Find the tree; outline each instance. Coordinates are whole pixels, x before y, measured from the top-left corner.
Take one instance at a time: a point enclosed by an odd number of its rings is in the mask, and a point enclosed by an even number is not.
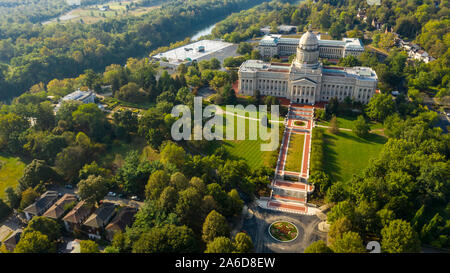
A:
[[[232,253],[235,249],[233,244],[229,238],[225,237],[216,237],[215,239],[207,244],[207,248],[205,252],[206,253]]]
[[[22,236],[19,242],[14,250],[15,253],[54,253],[56,250],[54,245],[48,238],[48,236],[41,233],[37,231],[33,231],[27,233]]]
[[[61,228],[59,224],[54,220],[46,217],[40,216],[34,216],[29,222],[27,227],[23,230],[23,234],[25,235],[26,233],[33,232],[39,232],[47,236],[50,241],[53,242],[60,238],[61,236]]]
[[[359,115],[357,119],[354,123],[354,131],[356,135],[363,138],[368,136],[370,128],[365,119],[362,115]]]
[[[316,241],[311,244],[305,249],[304,253],[333,253],[333,252],[327,245],[324,241],[320,240],[318,241]]]
[[[80,197],[80,199],[86,201],[87,203],[94,204],[98,202],[104,198],[108,190],[106,183],[103,177],[99,176],[90,175],[87,179],[81,180],[78,184],[78,194]]]
[[[235,249],[235,252],[240,253],[252,253],[254,250],[254,246],[252,242],[251,237],[245,233],[241,232],[236,234],[233,244]]]
[[[174,209],[176,205],[178,197],[178,193],[173,186],[167,186],[162,192],[159,197],[158,204],[159,207],[163,210],[167,212],[172,212]]]
[[[349,67],[360,66],[361,64],[361,63],[357,58],[352,55],[349,55],[345,57],[341,59],[340,59],[338,64],[345,67]]]
[[[129,152],[122,167],[118,170],[116,175],[114,179],[119,186],[121,186],[125,193],[130,194],[142,194],[145,190],[146,183],[148,182],[150,174],[158,170],[163,168],[162,164],[158,161],[152,161],[151,164],[148,160],[140,161],[140,155],[136,150]]]
[[[25,118],[20,116],[13,113],[6,114],[0,114],[0,148],[2,149],[4,148],[15,155],[21,151],[22,144],[19,136],[29,127],[29,122]]]
[[[364,253],[367,251],[366,250],[363,245],[363,242],[361,238],[358,233],[354,232],[346,232],[340,237],[335,240],[331,246],[331,249],[336,253]]]
[[[250,54],[253,48],[250,43],[245,42],[241,42],[238,47],[237,52],[238,53],[242,55],[249,54]]]
[[[58,180],[58,176],[55,171],[42,160],[38,160],[34,159],[31,163],[27,165],[22,176],[19,180],[18,190],[23,191],[30,187],[34,187],[42,182],[48,182],[52,180]]]
[[[176,190],[177,191],[181,191],[186,189],[189,185],[189,183],[186,177],[180,172],[177,172],[173,174],[172,175],[170,178],[170,185],[174,187]]]
[[[20,204],[20,208],[23,209],[32,204],[40,195],[32,188],[29,188],[22,192],[22,194]]]
[[[80,243],[80,253],[100,253],[99,246],[97,243],[91,240],[81,240]]]
[[[133,253],[193,253],[197,251],[198,247],[194,234],[190,228],[183,226],[166,225],[162,227],[156,227],[151,229],[147,232],[143,233],[133,245]]]
[[[11,208],[9,207],[8,206],[1,198],[0,201],[0,220],[1,220],[8,216],[11,212]]]
[[[186,224],[193,229],[198,230],[201,228],[201,216],[199,212],[201,208],[202,197],[195,188],[189,186],[186,190],[179,192],[179,198],[175,208],[175,212],[179,217],[182,222]]]
[[[339,238],[342,237],[343,234],[347,232],[352,231],[352,223],[348,219],[347,217],[343,217],[336,220],[336,221],[331,224],[330,229],[328,235],[328,239],[330,244],[333,244],[334,241]]]
[[[5,200],[9,205],[12,208],[18,208],[20,204],[20,195],[11,187],[7,187],[5,190]]]
[[[392,99],[392,97],[388,94],[377,94],[372,97],[367,106],[367,108],[366,112],[369,117],[370,118],[374,120],[382,122],[388,116],[394,113],[395,109],[395,103]]]
[[[242,200],[239,195],[238,191],[236,189],[232,189],[228,194],[229,204],[230,211],[235,215],[239,215],[242,211],[244,202]]]
[[[338,118],[334,115],[331,119],[330,124],[329,132],[333,134],[338,134],[339,132],[339,125],[337,119]]]
[[[226,218],[219,213],[214,210],[212,210],[207,216],[203,225],[202,239],[207,243],[212,241],[217,237],[221,236],[228,237],[230,234],[230,229],[228,224]]]
[[[178,167],[177,168],[181,169],[186,161],[187,157],[186,153],[183,148],[179,146],[172,142],[168,142],[161,150],[161,162],[166,165],[169,163],[173,164]]]
[[[381,230],[382,241],[381,242],[382,250],[389,253],[419,252],[420,248],[420,242],[417,235],[409,223],[401,219],[397,219],[392,221],[386,226]]]
[[[149,198],[153,200],[157,200],[160,196],[161,193],[169,184],[170,179],[168,174],[164,171],[162,170],[158,170],[150,175],[148,182],[145,188],[145,193],[147,198]]]

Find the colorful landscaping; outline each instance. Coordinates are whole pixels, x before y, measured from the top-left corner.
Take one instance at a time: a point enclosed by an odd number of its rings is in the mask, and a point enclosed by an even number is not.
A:
[[[297,120],[298,121],[294,121],[294,125],[297,126],[304,126],[307,124],[305,122]]]
[[[293,240],[297,238],[298,234],[298,230],[296,226],[291,223],[287,222],[275,222],[270,225],[269,230],[271,236],[277,240],[284,242],[288,242]]]

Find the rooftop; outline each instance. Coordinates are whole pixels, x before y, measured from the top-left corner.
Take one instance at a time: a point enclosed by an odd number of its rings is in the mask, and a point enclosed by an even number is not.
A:
[[[58,198],[58,192],[54,191],[47,191],[38,198],[37,201],[25,208],[24,212],[32,213],[30,214],[36,215],[42,212],[42,210],[46,209],[48,206],[50,204],[56,199]]]
[[[115,203],[105,202],[100,205],[100,206],[84,223],[84,225],[95,228],[100,228],[104,226],[112,215],[114,214],[115,210]]]
[[[319,46],[323,46],[344,47],[350,50],[364,50],[364,46],[361,41],[357,38],[344,38],[341,40],[322,40],[320,34],[317,35]],[[292,38],[282,37],[282,35],[276,34],[268,34],[261,39],[259,43],[260,45],[271,46],[276,46],[279,44],[283,44],[298,45],[300,41],[300,38]]]
[[[82,101],[93,94],[93,92],[89,91],[85,91],[77,90],[69,94],[62,98],[63,101],[71,100],[75,100]]]
[[[64,221],[72,223],[78,223],[84,219],[91,213],[92,209],[92,205],[87,204],[85,201],[81,201],[63,218],[63,222]]]
[[[68,204],[73,202],[77,202],[78,201],[74,194],[66,194],[60,199],[45,212],[43,216],[55,219],[57,219],[63,215],[65,211],[66,211],[64,207]]]
[[[152,57],[160,60],[166,58],[169,62],[174,64],[181,63],[188,61],[194,61],[207,56],[216,52],[220,52],[234,45],[234,44],[226,42],[215,40],[202,40],[193,43],[170,50],[166,52],[157,54]],[[200,52],[200,48],[205,49]]]
[[[114,219],[110,222],[106,228],[107,230],[110,229],[119,229],[123,231],[124,231],[127,226],[131,226],[133,222],[134,215],[135,215],[137,211],[135,208],[127,207],[123,207],[119,212]]]

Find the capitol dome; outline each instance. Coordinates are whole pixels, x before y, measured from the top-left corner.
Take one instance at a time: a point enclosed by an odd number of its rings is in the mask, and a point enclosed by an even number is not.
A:
[[[307,32],[303,34],[300,40],[299,45],[301,47],[306,49],[307,48],[313,48],[317,46],[318,48],[318,40],[316,35],[310,30],[307,31]]]
[[[294,64],[297,67],[317,68],[319,65],[318,61],[319,59],[319,43],[316,35],[310,29],[305,33],[303,34],[299,42],[297,49],[297,55]]]

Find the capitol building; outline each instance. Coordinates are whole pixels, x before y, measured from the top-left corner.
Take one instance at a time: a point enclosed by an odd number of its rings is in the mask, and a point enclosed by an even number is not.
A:
[[[347,96],[362,103],[368,103],[371,98],[375,93],[377,85],[377,75],[373,69],[366,67],[328,67],[319,62],[319,57],[320,53],[319,42],[316,35],[309,29],[300,39],[296,49],[296,57],[292,64],[282,63],[268,63],[257,60],[249,60],[243,63],[239,70],[239,94],[253,96],[255,91],[259,90],[261,95],[266,96],[274,96],[288,99],[294,103],[314,104],[318,102],[326,102],[335,97],[340,101],[344,100]]]

